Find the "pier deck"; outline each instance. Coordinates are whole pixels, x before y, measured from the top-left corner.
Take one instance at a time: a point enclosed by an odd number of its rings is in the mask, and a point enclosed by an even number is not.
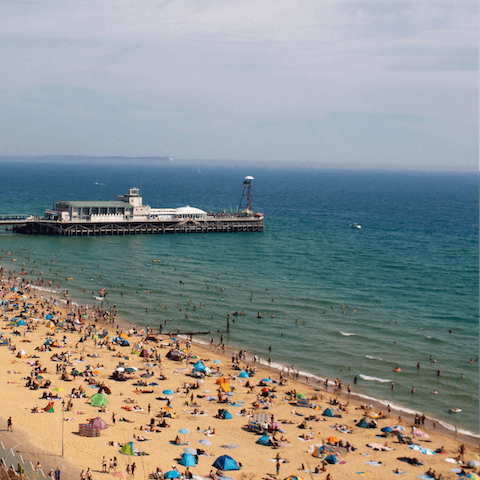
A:
[[[73,236],[125,235],[152,234],[173,234],[206,233],[258,232],[264,230],[263,219],[251,216],[247,217],[239,215],[218,215],[199,220],[167,220],[119,222],[65,222],[36,218],[36,219],[0,221],[0,225],[11,225],[14,232],[23,234],[44,235]]]

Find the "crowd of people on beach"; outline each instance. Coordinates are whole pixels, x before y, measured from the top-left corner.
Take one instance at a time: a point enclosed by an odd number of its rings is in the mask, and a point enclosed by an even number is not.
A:
[[[30,364],[30,374],[23,385],[29,390],[43,389],[41,399],[54,401],[60,399],[67,400],[65,411],[74,411],[74,403],[86,397],[86,387],[95,386],[100,392],[107,387],[104,376],[94,373],[105,369],[100,356],[107,354],[122,361],[107,379],[124,383],[136,377],[136,387],[148,387],[152,380],[164,381],[181,374],[196,360],[192,348],[192,338],[159,340],[148,326],[143,332],[133,324],[129,328],[119,322],[114,311],[107,311],[98,306],[76,305],[69,299],[67,291],[62,291],[61,298],[40,296],[24,274],[19,278],[2,268],[1,298],[8,300],[3,306],[2,318],[7,323],[13,316],[24,319],[26,326],[11,328],[11,334],[2,334],[13,354],[18,355],[20,342],[27,344],[31,334],[41,329],[48,340],[37,346],[26,359]],[[263,380],[258,380],[259,371],[264,372],[268,364],[256,355],[250,355],[244,350],[231,353],[231,366],[226,368],[211,364],[209,375],[217,379],[222,375],[231,382],[230,390],[235,395],[240,389],[250,396],[251,407],[238,410],[241,416],[249,418],[259,411],[273,412],[280,400],[296,404],[299,393],[295,387],[288,389],[289,382],[301,379],[299,372],[293,365],[273,374],[273,369]],[[336,378],[332,383],[327,378],[324,383],[310,386],[309,400],[313,405],[323,403],[323,393],[330,392],[324,407],[333,407],[338,415],[347,414],[355,408],[347,397],[351,389],[344,393],[342,380]],[[173,391],[174,395],[185,395],[184,407],[192,410],[188,413],[196,417],[206,415],[205,401],[206,394],[200,391],[200,384],[209,377],[200,374],[190,382],[185,382]],[[159,419],[139,425],[132,438],[141,442],[148,441],[147,432],[159,433],[175,424],[176,414],[163,408],[157,415]],[[153,365],[141,368],[141,378],[134,371],[130,375],[125,372],[126,364],[120,343],[114,340],[126,332],[134,341],[128,351],[135,351],[141,361]],[[310,425],[325,421],[320,408],[310,415],[306,415],[296,426],[302,433],[297,438],[307,442],[316,440],[318,436]],[[270,435],[273,448],[282,448],[293,440],[277,427],[272,412],[270,421],[262,426],[261,433]],[[219,409],[213,418],[224,421],[228,406],[233,405],[230,397],[219,386],[213,401],[226,406]],[[65,383],[80,379],[85,383],[70,389],[63,395],[51,390],[51,379],[40,379],[45,375]],[[359,448],[341,437],[336,441],[323,443],[352,453]],[[334,432],[352,435],[355,428],[337,421],[328,425]],[[170,370],[177,362],[166,357],[166,351],[183,352],[177,367],[167,377],[165,364]],[[328,478],[333,479],[325,459],[311,473],[326,473]],[[125,397],[125,406],[130,406],[131,411],[150,411],[150,403],[142,409],[137,401],[130,404]],[[55,374],[50,363],[35,357],[48,351],[53,353],[48,360],[55,363]],[[415,415],[414,426],[425,426],[425,415]],[[92,480],[92,469],[86,468],[80,475],[81,479]],[[360,405],[359,410],[366,415],[374,410],[374,405]],[[171,407],[172,400],[169,395],[158,396],[166,407]],[[152,477],[161,479],[165,472],[158,466],[152,473]],[[135,473],[135,462],[127,462],[128,473],[133,477]],[[138,424],[126,415],[119,418],[118,422]],[[218,431],[208,426],[205,435],[217,437]],[[245,372],[247,376],[243,384],[237,384],[240,372]],[[379,411],[375,421],[389,418],[388,414]],[[184,443],[178,434],[172,441],[176,446]],[[111,464],[103,456],[102,471],[105,463],[109,472]],[[133,392],[142,395],[150,393],[148,388]],[[306,472],[312,468],[302,464],[298,468]],[[190,479],[192,473],[188,468],[182,474]],[[225,352],[226,346],[222,337],[220,350]],[[12,417],[6,428],[12,432]],[[107,413],[106,406],[101,406],[99,412]],[[274,464],[278,474],[279,457]],[[158,342],[147,340],[151,334]],[[288,426],[292,421],[286,420],[283,426]],[[463,461],[464,450],[458,461]],[[116,422],[113,411],[112,424]],[[35,413],[41,410],[35,405]],[[406,423],[399,418],[400,425]],[[59,306],[63,299],[64,307]]]

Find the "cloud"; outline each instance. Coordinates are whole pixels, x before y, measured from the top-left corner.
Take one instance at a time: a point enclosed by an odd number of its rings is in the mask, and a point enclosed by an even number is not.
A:
[[[136,148],[147,154],[183,156],[276,157],[284,150],[286,159],[297,151],[314,160],[315,152],[328,144],[328,134],[343,137],[327,127],[337,113],[360,119],[379,114],[383,118],[422,118],[432,120],[431,128],[449,143],[440,156],[445,162],[461,138],[466,157],[474,159],[477,149],[468,127],[476,122],[477,4],[471,0],[402,2],[356,1],[313,1],[269,0],[255,1],[189,0],[93,1],[71,2],[48,0],[41,2],[0,3],[2,22],[0,33],[3,67],[0,82],[0,108],[9,111],[0,116],[5,137],[13,124],[21,131],[25,117],[44,119],[36,124],[40,144],[53,115],[65,120],[65,141],[43,141],[43,149],[63,147],[62,153],[137,154]],[[104,119],[105,141],[96,133],[87,153],[80,151],[88,142],[74,140],[76,128],[92,133],[82,122],[95,124]],[[148,134],[141,135],[142,141],[135,141],[139,123]],[[352,122],[346,122],[353,133],[363,131]],[[413,151],[422,143],[410,136]],[[424,131],[425,141],[433,141],[432,133]],[[463,132],[455,128],[459,123],[466,126]],[[374,152],[362,143],[362,151]],[[390,135],[391,148],[398,148]],[[315,123],[321,130],[308,128]],[[257,133],[262,130],[268,142]]]

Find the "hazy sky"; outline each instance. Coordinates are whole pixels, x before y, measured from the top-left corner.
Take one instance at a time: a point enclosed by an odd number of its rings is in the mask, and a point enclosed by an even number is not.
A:
[[[356,1],[294,0],[227,1],[207,0],[75,0],[0,1],[1,74],[0,79],[0,155],[81,154],[85,155],[160,156],[199,159],[229,159],[233,162],[251,161],[361,167],[367,165],[413,168],[474,170],[478,168],[477,0]]]

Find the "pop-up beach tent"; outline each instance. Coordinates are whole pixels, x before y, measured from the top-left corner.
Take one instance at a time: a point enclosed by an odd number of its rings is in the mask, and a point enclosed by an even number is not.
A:
[[[218,457],[212,465],[218,469],[225,471],[232,470],[239,470],[239,467],[235,460],[231,457],[227,455],[223,455],[219,457]]]
[[[334,414],[331,408],[327,408],[323,413],[322,416],[331,417],[335,416],[334,415]]]
[[[312,456],[317,457],[321,457],[326,449],[327,448],[323,445],[317,448],[312,452]]]
[[[44,412],[53,413],[54,413],[54,402],[49,402],[47,406],[44,410]]]
[[[364,428],[375,428],[375,426],[368,422],[364,416],[356,425],[357,427]]]
[[[194,455],[188,452],[185,452],[182,457],[179,461],[178,463],[181,465],[188,467],[197,465]]]
[[[91,405],[97,407],[102,407],[108,404],[108,401],[104,395],[102,394],[97,393],[90,398],[91,402]]]
[[[336,464],[337,462],[337,457],[333,454],[331,454],[325,457],[325,461],[330,464]]]
[[[134,455],[133,442],[128,442],[121,448],[120,453],[124,454],[125,455]]]
[[[268,446],[272,445],[270,437],[267,435],[263,435],[258,439],[256,443],[266,446]]]

